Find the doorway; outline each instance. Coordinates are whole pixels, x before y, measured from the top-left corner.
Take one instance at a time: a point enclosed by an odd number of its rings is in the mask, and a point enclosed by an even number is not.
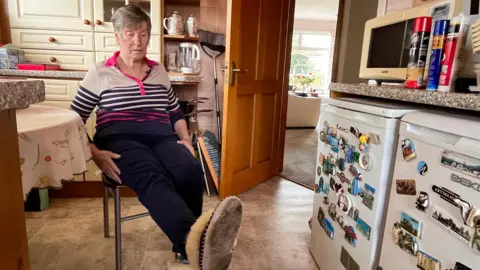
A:
[[[296,0],[295,7],[290,66],[285,143],[282,177],[310,188],[314,186],[318,134],[317,127],[320,111],[321,99],[329,96],[328,86],[332,79],[334,45],[337,26],[337,16],[339,8],[339,0]]]

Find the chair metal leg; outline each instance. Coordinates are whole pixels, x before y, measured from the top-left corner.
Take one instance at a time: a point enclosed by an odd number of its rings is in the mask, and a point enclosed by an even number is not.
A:
[[[197,147],[199,155],[200,161],[202,168],[204,176],[205,185],[206,185],[207,194],[209,197],[211,196],[208,183],[205,169],[203,160],[202,151],[199,143],[197,139]]]
[[[108,200],[109,192],[108,187],[104,185],[103,203],[104,221],[104,236],[105,238],[109,238],[109,217]]]
[[[121,270],[122,268],[122,256],[121,235],[121,221],[120,200],[120,189],[115,187],[114,192],[114,197],[115,219],[115,239],[116,261],[116,270]]]

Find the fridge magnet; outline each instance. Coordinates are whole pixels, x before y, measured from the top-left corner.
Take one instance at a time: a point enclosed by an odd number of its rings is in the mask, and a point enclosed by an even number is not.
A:
[[[327,139],[327,144],[331,146],[332,147],[338,147],[339,143],[339,140],[337,138],[330,135],[327,135],[326,141]]]
[[[455,267],[452,269],[446,269],[449,270],[474,270],[466,266],[459,262],[456,262]]]
[[[372,160],[371,156],[367,153],[361,153],[359,159],[359,164],[361,168],[368,171],[369,170],[372,168]]]
[[[349,217],[353,219],[353,215],[354,211],[355,208],[353,207],[351,208],[350,208],[349,212],[347,214]]]
[[[475,207],[469,203],[461,199],[457,199],[457,205],[459,205],[461,215],[463,219],[465,225],[466,225],[473,228],[480,228],[480,210]]]
[[[402,152],[404,160],[405,161],[407,161],[411,160],[416,157],[415,147],[414,146],[413,141],[412,141],[409,139],[403,139],[401,143]]]
[[[352,165],[349,166],[349,171],[351,174],[351,175],[355,177],[359,174],[358,169],[356,169],[356,167]]]
[[[354,227],[350,225],[346,225],[348,226],[343,226],[343,228],[345,232],[345,239],[354,247],[356,247],[356,242],[357,238],[356,234],[354,230]]]
[[[440,270],[440,261],[431,256],[427,254],[422,251],[418,251],[417,254],[417,267],[423,270]]]
[[[415,180],[396,180],[396,193],[402,195],[410,195],[415,196],[416,194],[416,187]]]
[[[342,183],[345,183],[350,184],[350,180],[347,178],[346,177],[344,173],[342,172],[337,172],[337,174],[336,174],[338,178],[339,178]]]
[[[350,129],[350,133],[352,133],[354,135],[358,138],[360,135],[360,134],[359,130],[355,127],[351,127]]]
[[[328,183],[326,183],[324,182],[324,178],[322,177],[320,177],[319,184],[318,189],[319,187],[319,193],[323,192],[324,193],[328,195],[329,193],[329,187]]]
[[[392,232],[391,233],[393,242],[397,245],[399,244],[399,240],[400,234],[402,231],[402,229],[399,223],[397,222],[395,222],[392,228]]]
[[[349,133],[349,130],[340,126],[337,124],[337,129],[346,133]]]
[[[317,175],[320,176],[321,174],[321,168],[319,165],[317,168]]]
[[[358,163],[359,161],[360,153],[358,152],[354,152],[354,162]]]
[[[331,125],[326,121],[324,123],[323,131],[328,135],[336,137],[337,135],[337,128],[335,126]]]
[[[362,188],[360,186],[358,189],[358,196],[362,198],[364,197],[364,192]]]
[[[340,258],[341,264],[346,268],[344,269],[353,270],[360,270],[360,266],[359,265],[354,259],[347,251],[342,245],[342,247]]]
[[[335,221],[337,216],[336,209],[336,205],[333,203],[331,203],[329,207],[328,212],[329,216],[331,217],[333,221]]]
[[[426,162],[424,161],[420,161],[417,167],[419,174],[423,176],[427,174],[428,170],[428,166]]]
[[[396,241],[401,249],[409,253],[415,257],[418,251],[418,244],[416,238],[402,229],[401,229],[397,232],[398,237]],[[394,228],[398,228],[398,223],[394,225]]]
[[[337,196],[339,196],[344,193],[343,185],[340,183],[335,183],[334,187],[335,193],[336,191]]]
[[[365,184],[365,190],[363,196],[362,202],[365,206],[371,210],[373,209],[374,198],[375,190],[376,189],[367,184]]]
[[[359,138],[359,148],[361,152],[368,152],[369,147],[368,140],[369,142],[369,137],[365,134],[361,134]]]
[[[320,153],[319,156],[319,164],[322,165],[324,164],[325,159],[325,155],[322,153]]]
[[[323,164],[323,173],[327,175],[327,176],[329,175],[333,175],[335,172],[335,167],[336,167],[335,165],[328,162],[328,160],[324,160],[326,161]]]
[[[446,150],[442,152],[441,164],[446,167],[460,172],[476,178],[480,179],[480,159],[478,159],[467,156],[451,151]]]
[[[432,188],[433,191],[439,195],[440,195],[441,198],[448,202],[457,207],[459,207],[457,203],[456,202],[457,199],[461,199],[460,195],[457,194],[443,187],[439,187],[435,185],[433,185]]]
[[[416,219],[404,212],[401,213],[400,225],[403,229],[414,236],[420,239],[422,222]]]
[[[352,181],[353,182],[349,185],[348,190],[349,193],[355,196],[358,196],[359,192],[359,180],[356,176]]]
[[[321,131],[319,135],[320,141],[324,142],[325,144],[326,140],[326,136],[327,136],[325,132],[323,131]]]
[[[421,191],[420,192],[418,198],[417,196],[416,204],[416,208],[424,213],[427,208],[429,204],[429,196],[427,192]]]
[[[376,145],[380,144],[380,138],[378,134],[374,133],[370,133],[372,132],[368,133],[369,140],[369,144],[376,144]]]
[[[320,193],[319,184],[315,184],[314,187],[315,194],[316,193]]]
[[[332,177],[330,177],[330,188],[333,190],[335,190],[335,185],[336,183],[334,178]]]
[[[474,232],[474,234],[472,242],[472,247],[477,254],[480,253],[480,228],[476,228]]]
[[[366,240],[370,240],[371,229],[369,225],[366,223],[360,218],[358,218],[357,221],[357,225],[356,227],[359,231],[362,234],[368,239]]]
[[[338,216],[337,219],[337,221],[342,228],[346,225],[345,224],[344,217],[342,216]]]
[[[334,228],[332,223],[326,218],[324,218],[322,224],[322,226],[329,237],[331,239],[335,238],[334,237]]]
[[[465,226],[460,222],[455,219],[445,211],[436,206],[432,206],[433,210],[432,211],[431,217],[437,225],[438,225],[454,236],[460,241],[470,247],[471,239],[472,241],[473,232],[472,228]]]
[[[343,151],[345,148],[345,147],[348,143],[348,141],[344,136],[340,135],[339,142],[339,146]]]
[[[322,226],[324,217],[325,217],[325,215],[321,206],[320,206],[318,210],[317,219],[320,225]]]
[[[352,145],[346,145],[345,148],[345,154],[346,162],[351,164],[354,163],[354,159],[355,147]]]
[[[338,161],[338,154],[336,152],[332,151],[330,151],[329,156],[328,154],[327,161],[331,164],[336,165]]]
[[[345,159],[343,158],[339,158],[338,161],[338,167],[340,171],[344,171],[345,169]]]
[[[359,210],[357,209],[355,209],[353,215],[353,219],[354,221],[358,221],[359,215]]]
[[[350,209],[351,209],[353,205],[352,201],[349,197],[342,194],[340,194],[337,203],[338,207],[339,205],[340,210],[346,213],[348,213]]]
[[[323,198],[323,202],[326,206],[327,205],[329,204],[329,200],[328,196],[324,196]]]

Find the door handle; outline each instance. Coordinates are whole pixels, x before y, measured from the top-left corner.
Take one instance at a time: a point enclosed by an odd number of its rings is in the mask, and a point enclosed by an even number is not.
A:
[[[235,86],[236,79],[235,81],[235,75],[236,73],[245,74],[247,73],[247,71],[246,69],[238,68],[237,69],[236,64],[233,60],[232,62],[232,66],[230,82],[230,86]]]

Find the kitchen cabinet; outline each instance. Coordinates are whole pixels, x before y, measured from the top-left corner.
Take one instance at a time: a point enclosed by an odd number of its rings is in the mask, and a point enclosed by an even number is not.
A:
[[[94,25],[95,32],[104,32],[113,33],[113,25],[111,21],[111,18],[116,9],[126,4],[127,1],[130,4],[135,4],[140,6],[150,15],[152,26],[151,35],[160,35],[163,28],[161,25],[161,16],[162,12],[161,7],[161,0],[93,0],[94,6],[95,27]]]
[[[26,29],[11,29],[11,34],[12,44],[20,48],[39,49],[65,50],[84,51],[94,51],[94,36],[93,32],[71,32],[48,30]]]
[[[68,105],[62,106],[56,106],[59,107],[64,107],[69,108],[70,103],[76,95],[79,85],[79,81],[73,80],[49,79],[43,79],[45,86],[45,100],[50,101],[63,101],[68,103]],[[38,78],[31,78],[31,80],[38,80]]]
[[[8,0],[8,10],[11,28],[45,29],[62,30],[93,31],[93,0],[12,0]]]
[[[50,50],[46,50],[24,49],[25,54],[24,59],[26,63],[54,64],[60,65],[61,69],[66,70],[86,70],[95,63],[95,59],[94,52],[78,51],[70,51]]]

